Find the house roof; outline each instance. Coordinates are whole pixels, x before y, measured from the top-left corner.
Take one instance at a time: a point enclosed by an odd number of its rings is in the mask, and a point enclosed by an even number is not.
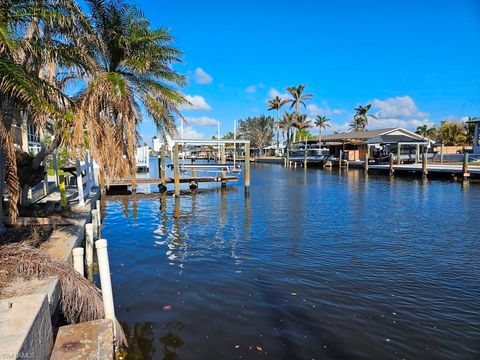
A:
[[[430,141],[429,139],[408,130],[401,128],[383,128],[385,129],[368,130],[364,131],[342,132],[343,133],[330,134],[322,136],[322,142],[330,143],[335,142],[340,142],[371,143],[374,139],[380,141],[373,141],[376,143],[384,142],[389,142],[424,141]]]
[[[465,122],[467,123],[480,123],[480,117],[475,117],[471,119],[467,121]]]

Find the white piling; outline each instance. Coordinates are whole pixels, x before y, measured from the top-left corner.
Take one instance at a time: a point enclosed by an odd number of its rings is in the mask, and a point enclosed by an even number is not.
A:
[[[113,324],[114,334],[115,337],[115,328],[114,324],[115,320],[115,314],[111,281],[107,245],[107,240],[103,239],[95,241],[95,244],[97,251],[98,268],[99,268],[101,286],[103,302],[104,306],[105,318],[112,320]]]
[[[100,200],[96,200],[96,210],[98,210],[98,215],[99,225],[101,225],[101,202]]]
[[[101,237],[100,233],[99,218],[99,212],[96,208],[95,210],[92,210],[91,215],[92,213],[92,217],[93,231],[94,239],[97,240]]]
[[[86,240],[86,262],[87,266],[89,266],[93,264],[93,260],[94,242],[94,235],[93,224],[88,222],[85,226]]]
[[[84,276],[84,262],[83,258],[84,254],[84,249],[81,247],[76,247],[78,248],[74,248],[72,252],[73,256],[73,263],[75,270],[83,276]]]

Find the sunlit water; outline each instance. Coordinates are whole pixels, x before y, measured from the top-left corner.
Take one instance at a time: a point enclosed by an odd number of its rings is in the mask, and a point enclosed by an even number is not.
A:
[[[102,235],[108,240],[117,316],[126,326],[130,343],[128,359],[246,359],[259,357],[275,359],[480,359],[480,183],[467,186],[446,181],[434,181],[424,184],[414,178],[390,180],[387,176],[364,176],[362,171],[287,170],[280,165],[252,165],[252,184],[250,198],[245,198],[242,181],[221,191],[218,184],[200,186],[203,190],[183,196],[177,202],[170,196],[108,198]]]

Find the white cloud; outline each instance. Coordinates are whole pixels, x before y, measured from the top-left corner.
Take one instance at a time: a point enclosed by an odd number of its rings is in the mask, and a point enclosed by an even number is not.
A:
[[[397,118],[428,117],[428,114],[419,111],[413,99],[409,96],[396,96],[398,97],[388,98],[384,100],[375,99],[372,103],[373,107],[378,109],[376,116],[380,118]]]
[[[268,93],[268,94],[270,98],[274,98],[274,97],[278,96],[284,100],[289,98],[289,94],[287,93],[280,93],[277,89],[273,88],[271,88]]]
[[[186,117],[185,119],[187,124],[197,125],[202,126],[217,126],[219,122],[218,120],[206,116],[203,116],[199,117]]]
[[[205,137],[206,136],[202,133],[195,130],[190,126],[185,126],[183,130],[183,137],[186,139],[204,139]]]
[[[203,110],[207,111],[212,109],[210,106],[202,96],[198,95],[190,96],[192,95],[185,95],[185,98],[192,104],[190,105],[184,105],[180,108],[183,110]]]
[[[388,118],[380,118],[376,119],[370,118],[368,122],[367,128],[372,130],[382,128],[393,128],[400,127],[409,130],[416,130],[418,126],[427,125],[430,127],[436,124],[427,118],[419,119],[410,119]]]
[[[342,109],[333,109],[329,107],[327,101],[322,102],[322,106],[318,106],[317,104],[311,104],[307,105],[307,109],[312,116],[322,115],[325,116],[339,115],[344,113],[346,111]]]
[[[372,103],[373,108],[378,111],[375,114],[378,119],[370,118],[368,126],[369,129],[396,127],[401,127],[410,130],[416,130],[417,127],[423,125],[433,126],[435,124],[429,118],[429,114],[419,110],[414,100],[409,96],[398,96],[383,100],[375,99]]]
[[[195,70],[194,75],[195,82],[198,84],[211,84],[213,81],[213,79],[211,75],[209,74],[203,69],[199,67],[198,66]]]

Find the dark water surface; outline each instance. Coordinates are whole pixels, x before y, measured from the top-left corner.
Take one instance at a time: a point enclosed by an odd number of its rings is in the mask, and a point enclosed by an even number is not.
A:
[[[250,198],[245,198],[242,182],[223,190],[216,184],[175,201],[171,196],[109,198],[102,235],[108,240],[117,317],[126,324],[130,342],[129,359],[400,359],[480,359],[480,184],[471,184],[467,187],[446,181],[431,181],[426,185],[415,179],[390,179],[385,176],[369,176],[367,181],[362,171],[351,170],[342,174],[321,170],[285,169],[281,165],[252,165],[252,184]]]

